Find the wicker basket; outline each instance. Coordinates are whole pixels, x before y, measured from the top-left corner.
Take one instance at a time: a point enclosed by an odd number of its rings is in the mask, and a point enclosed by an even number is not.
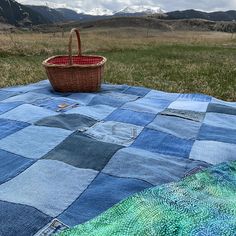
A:
[[[83,56],[81,52],[81,43],[79,31],[78,29],[72,29],[70,33],[69,42],[69,56],[56,56],[49,58],[43,62],[43,66],[45,67],[47,75],[51,84],[55,91],[64,92],[94,92],[99,90],[101,86],[101,83],[104,71],[104,65],[106,61],[106,58],[101,56],[85,55]],[[74,32],[76,33],[78,42],[78,56],[72,56],[72,37]]]

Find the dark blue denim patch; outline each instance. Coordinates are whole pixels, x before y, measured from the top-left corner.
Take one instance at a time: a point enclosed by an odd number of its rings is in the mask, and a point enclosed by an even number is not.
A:
[[[11,102],[7,103],[6,101],[6,103],[2,102],[1,104],[0,102],[0,115],[5,113],[6,112],[7,112],[17,107],[18,106],[22,105],[24,103],[22,102]]]
[[[84,222],[90,220],[111,207],[115,204],[133,194],[141,191],[145,189],[154,186],[144,181],[128,178],[121,178],[110,176],[106,174],[100,173],[96,179],[95,179],[84,193],[63,213],[59,216],[59,220],[68,225],[73,226]]]
[[[40,229],[49,223],[52,219],[52,218],[36,209],[32,207],[25,205],[17,204],[6,202],[0,201],[0,218],[1,220],[0,235],[5,236],[20,236],[33,235],[37,233]]]
[[[236,144],[236,129],[230,129],[218,127],[206,125],[204,123],[201,128],[199,133],[198,140],[205,140],[223,142],[228,143],[232,143]]]
[[[140,148],[146,150],[157,153],[173,156],[188,158],[194,141],[190,140],[182,139],[166,133],[145,128],[141,133],[136,140],[132,145],[132,147]]]
[[[236,107],[227,106],[222,104],[212,103],[211,102],[208,106],[207,112],[220,113],[222,113],[232,115],[236,115]]]
[[[16,155],[0,149],[0,184],[1,184],[13,178],[22,172],[35,162],[34,161],[30,159],[25,158],[18,155]]]
[[[123,92],[123,93],[128,94],[137,95],[135,96],[143,97],[152,90],[144,87],[129,87],[128,89]]]
[[[29,127],[29,124],[24,122],[17,121],[5,119],[0,119],[0,139],[7,137],[7,136],[12,134],[22,129],[27,127],[28,125]]]
[[[117,109],[112,113],[104,120],[109,121],[114,121],[128,123],[141,126],[144,126],[148,124],[153,121],[156,115],[154,114],[142,112],[138,112],[126,109]]]
[[[60,144],[45,156],[44,159],[58,160],[73,166],[86,169],[102,170],[107,163],[114,154],[117,151],[123,147],[123,146],[98,141],[84,135],[79,132],[75,132],[67,138]]]

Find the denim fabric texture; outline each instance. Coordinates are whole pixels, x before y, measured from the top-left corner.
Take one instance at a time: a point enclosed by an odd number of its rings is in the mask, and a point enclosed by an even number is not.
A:
[[[126,85],[102,84],[100,91],[92,93],[61,93],[54,91],[48,80],[24,86],[12,87],[0,89],[0,235],[7,236],[20,236],[37,235],[50,226],[57,228],[57,219],[62,222],[59,224],[73,226],[87,221],[97,216],[127,197],[133,194],[153,186],[174,182],[215,164],[236,160],[236,103],[223,101],[203,94],[189,94],[171,93]]]

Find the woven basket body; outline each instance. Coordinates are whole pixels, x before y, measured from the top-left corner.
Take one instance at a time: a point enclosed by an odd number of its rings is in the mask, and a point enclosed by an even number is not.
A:
[[[104,66],[107,59],[101,56],[86,55],[81,55],[81,44],[79,32],[77,29],[72,29],[70,34],[69,47],[69,56],[55,56],[48,59],[43,62],[48,77],[51,84],[55,91],[64,92],[95,92],[99,90],[101,86],[102,79],[104,72]],[[72,35],[75,31],[77,36],[78,42],[78,56],[72,56]]]

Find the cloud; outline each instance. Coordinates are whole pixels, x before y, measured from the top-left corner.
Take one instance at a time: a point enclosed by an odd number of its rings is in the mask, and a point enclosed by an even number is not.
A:
[[[105,8],[112,10],[119,10],[127,6],[134,5],[144,5],[159,6],[163,9],[167,11],[179,10],[188,9],[197,9],[206,11],[227,10],[236,10],[236,0],[177,0],[72,0],[68,1],[58,0],[48,0],[44,1],[38,0],[17,0],[24,4],[42,5],[46,5],[53,7],[65,7],[73,9],[82,10],[90,10],[94,8],[100,7]]]

